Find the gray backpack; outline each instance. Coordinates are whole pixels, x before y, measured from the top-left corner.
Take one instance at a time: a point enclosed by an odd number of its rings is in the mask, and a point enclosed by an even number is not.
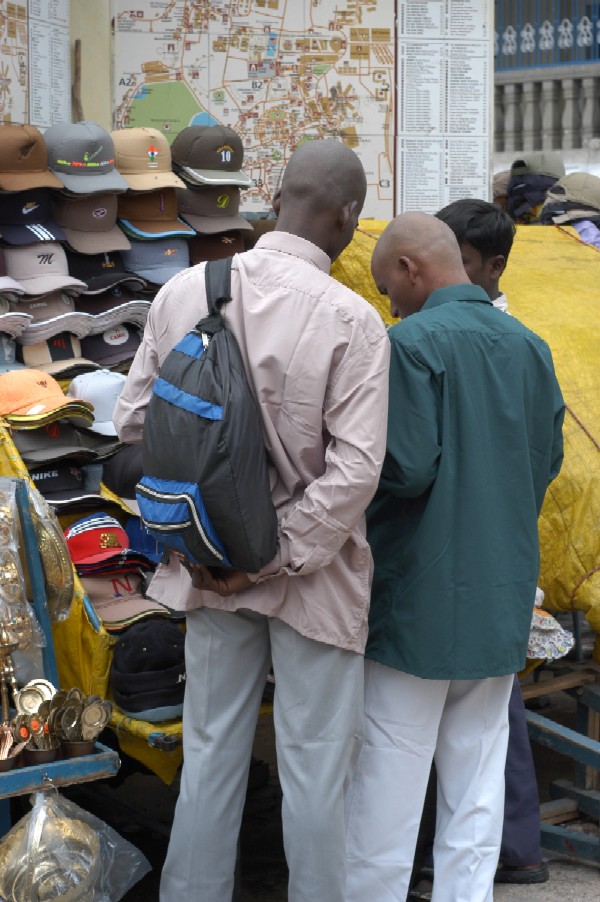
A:
[[[143,524],[164,545],[198,564],[256,572],[276,555],[277,517],[271,498],[263,431],[257,403],[249,387],[237,342],[220,312],[223,305],[231,301],[231,258],[206,263],[206,289],[209,314],[179,341],[163,362],[146,413],[143,436],[143,477],[135,488]]]

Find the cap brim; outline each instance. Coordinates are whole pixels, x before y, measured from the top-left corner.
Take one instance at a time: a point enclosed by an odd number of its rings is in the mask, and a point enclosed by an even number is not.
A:
[[[109,437],[117,437],[117,432],[113,422],[95,422],[86,427],[87,431]]]
[[[120,273],[108,273],[90,277],[89,281],[86,282],[87,286],[87,290],[81,293],[84,295],[94,295],[99,294],[117,285],[125,283],[131,283],[131,290],[135,291],[145,287],[145,283],[142,278],[131,273],[124,272]]]
[[[110,229],[103,231],[86,232],[68,228],[64,229],[66,239],[70,247],[78,253],[89,254],[106,253],[114,251],[131,250],[131,245],[127,237],[119,227],[115,225]]]
[[[130,190],[146,192],[168,187],[185,188],[185,183],[174,172],[163,172],[132,174],[128,173],[123,176]]]
[[[62,182],[49,170],[43,170],[45,171],[19,173],[5,172],[0,172],[0,190],[15,192],[44,187],[58,189],[62,189]]]
[[[62,332],[68,332],[80,339],[89,334],[92,323],[91,315],[78,312],[69,312],[34,323],[30,323],[26,329],[18,336],[18,343],[24,346],[38,344],[43,341],[47,341]]]
[[[0,276],[0,293],[7,294],[11,293],[18,296],[21,296],[26,293],[22,284],[8,276]]]
[[[189,263],[185,266],[180,268],[148,269],[143,269],[138,272],[138,274],[147,281],[157,285],[163,285],[184,269],[189,268]]]
[[[107,173],[91,175],[80,174],[76,175],[67,174],[60,172],[55,172],[60,182],[60,187],[64,187],[74,194],[90,194],[110,192],[123,192],[128,189],[128,185],[123,176],[116,170]]]
[[[153,221],[137,221],[133,222],[129,220],[119,219],[119,223],[135,238],[145,237],[150,238],[189,237],[195,235],[195,230],[180,219],[159,222]]]
[[[204,217],[200,215],[181,212],[180,216],[194,228],[199,234],[215,234],[223,232],[243,230],[253,231],[253,228],[249,221],[238,215],[233,216],[211,217]]]
[[[82,292],[87,287],[85,283],[77,279],[71,277],[59,275],[48,275],[44,276],[34,277],[28,279],[22,283],[25,293],[32,295],[41,295],[60,290],[72,290],[77,289]]]
[[[251,178],[241,171],[236,171],[197,169],[184,166],[179,166],[178,171],[193,184],[214,185],[236,185],[244,187],[250,187],[252,183]]]
[[[41,362],[36,362],[29,365],[29,366],[42,371],[50,375],[74,378],[76,375],[80,375],[91,370],[95,370],[100,368],[99,364],[86,358],[80,357],[76,357],[57,361],[52,361],[47,363]],[[76,425],[90,426],[91,419],[65,417]]]
[[[2,225],[1,230],[2,238],[7,244],[19,246],[24,245],[29,245],[49,241],[57,241],[61,242],[66,240],[66,235],[62,228],[50,220],[41,224],[36,222],[25,225]]]
[[[13,370],[20,369],[27,369],[26,365],[16,362],[11,363],[0,363],[0,373],[6,373]]]
[[[32,315],[21,313],[12,312],[0,315],[0,332],[4,332],[14,338],[19,337],[31,323],[33,319]]]

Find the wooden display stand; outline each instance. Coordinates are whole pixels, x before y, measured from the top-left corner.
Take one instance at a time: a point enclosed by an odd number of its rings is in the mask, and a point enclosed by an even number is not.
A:
[[[97,742],[94,753],[85,756],[20,768],[0,774],[0,837],[11,827],[9,798],[52,786],[56,787],[115,776],[120,766],[118,753]],[[16,479],[16,497],[26,560],[33,597],[32,601],[36,616],[45,637],[45,646],[42,650],[44,676],[58,688],[59,682],[42,567],[31,513],[26,479]]]
[[[527,711],[529,735],[532,740],[572,759],[574,766],[574,780],[556,780],[550,786],[552,801],[541,804],[541,848],[579,862],[600,864],[600,832],[593,834],[574,829],[574,822],[584,815],[592,819],[596,827],[600,827],[600,667],[594,663],[573,664],[565,673],[522,687],[524,701],[563,690],[576,698],[576,730],[565,727],[533,711]]]

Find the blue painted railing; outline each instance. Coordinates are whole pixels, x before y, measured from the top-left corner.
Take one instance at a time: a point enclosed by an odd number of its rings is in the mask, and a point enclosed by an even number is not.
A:
[[[600,62],[600,0],[496,0],[494,48],[495,68],[497,72],[536,67],[551,67]]]

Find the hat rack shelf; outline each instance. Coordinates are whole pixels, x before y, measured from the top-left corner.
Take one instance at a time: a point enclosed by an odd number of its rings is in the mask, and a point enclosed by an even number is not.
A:
[[[14,769],[0,774],[0,838],[11,828],[9,799],[14,796],[28,794],[34,791],[111,777],[117,773],[120,763],[118,753],[96,741],[94,753],[84,756]],[[30,506],[26,480],[22,478],[16,478],[16,499],[24,552],[30,580],[33,607],[45,639],[45,645],[42,650],[44,677],[58,687],[59,681],[42,567]]]

